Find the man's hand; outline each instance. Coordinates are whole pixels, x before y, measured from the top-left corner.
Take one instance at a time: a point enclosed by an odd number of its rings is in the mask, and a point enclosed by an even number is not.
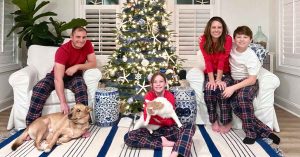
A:
[[[75,65],[70,67],[64,72],[69,76],[74,76],[72,75],[78,71],[78,65]]]
[[[69,107],[67,103],[61,103],[60,106],[61,106],[61,110],[64,114],[68,114],[69,112]]]

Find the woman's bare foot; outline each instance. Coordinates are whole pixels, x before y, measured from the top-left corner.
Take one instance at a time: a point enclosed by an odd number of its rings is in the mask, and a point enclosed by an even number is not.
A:
[[[223,133],[228,133],[232,127],[232,125],[233,124],[229,123],[228,124],[221,126],[220,130],[222,134]]]
[[[220,132],[220,127],[218,121],[215,121],[212,125],[212,130],[216,132]]]
[[[178,156],[178,152],[172,151],[172,152],[170,156],[171,157],[177,157]]]
[[[162,144],[163,147],[173,147],[175,142],[167,140],[164,136],[161,136]]]

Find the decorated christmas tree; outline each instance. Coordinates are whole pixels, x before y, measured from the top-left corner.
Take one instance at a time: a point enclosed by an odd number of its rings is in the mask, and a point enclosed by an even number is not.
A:
[[[112,55],[108,63],[105,67],[105,78],[113,83],[109,86],[115,86],[119,89],[123,110],[123,112],[137,112],[143,108],[143,98],[145,94],[150,88],[150,80],[152,75],[156,72],[161,72],[166,74],[169,86],[178,85],[178,77],[177,73],[181,66],[181,60],[175,54],[175,48],[171,39],[171,31],[167,28],[170,23],[169,17],[171,13],[167,13],[165,7],[165,0],[129,0],[124,5],[122,11],[119,16],[121,23],[116,31],[117,43],[119,46]]]

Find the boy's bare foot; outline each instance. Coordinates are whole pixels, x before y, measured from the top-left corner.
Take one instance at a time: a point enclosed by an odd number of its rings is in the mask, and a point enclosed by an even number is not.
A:
[[[163,147],[173,147],[174,146],[174,142],[172,141],[167,140],[164,136],[161,136],[162,144]]]
[[[212,125],[212,130],[216,132],[220,132],[220,127],[218,121],[215,121]]]
[[[229,123],[228,124],[221,126],[220,130],[222,134],[223,133],[228,133],[232,127],[232,125],[233,124]]]
[[[172,157],[178,157],[178,152],[172,151],[171,155],[169,156]]]

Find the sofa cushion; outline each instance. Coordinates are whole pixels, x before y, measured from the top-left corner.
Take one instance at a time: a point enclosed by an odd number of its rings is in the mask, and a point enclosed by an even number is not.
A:
[[[28,52],[27,65],[30,66],[36,67],[36,68],[38,72],[38,80],[40,80],[46,76],[46,74],[52,71],[54,64],[54,57],[58,47],[45,46],[37,45],[31,45],[28,50]]]

